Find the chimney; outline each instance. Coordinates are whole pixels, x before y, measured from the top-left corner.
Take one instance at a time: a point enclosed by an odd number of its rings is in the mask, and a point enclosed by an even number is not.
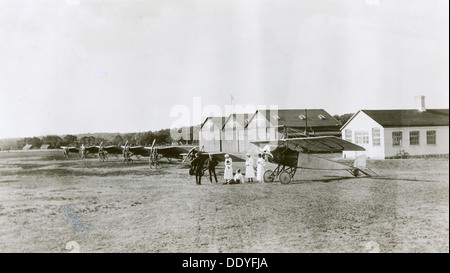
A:
[[[426,111],[425,104],[425,96],[421,95],[423,96],[416,96],[415,99],[416,103],[416,107],[419,112],[424,112]]]

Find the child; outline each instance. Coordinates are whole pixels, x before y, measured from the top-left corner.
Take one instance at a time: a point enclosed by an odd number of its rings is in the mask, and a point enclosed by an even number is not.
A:
[[[234,177],[234,180],[236,184],[244,183],[244,180],[240,169],[238,169],[237,172]]]

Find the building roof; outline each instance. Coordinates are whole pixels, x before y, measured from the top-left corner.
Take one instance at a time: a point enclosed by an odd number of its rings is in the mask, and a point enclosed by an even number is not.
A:
[[[34,145],[30,144],[27,144],[21,149],[24,150],[28,150]]]
[[[377,122],[384,127],[404,127],[427,126],[449,126],[449,109],[428,109],[422,113],[416,109],[412,109],[410,110],[361,110]]]
[[[217,127],[221,129],[223,125],[225,122],[226,117],[207,117],[203,123],[201,124],[201,128],[203,128],[204,124],[209,120],[211,120],[213,124]]]
[[[272,121],[276,120],[277,126],[296,127],[305,127],[307,122],[307,127],[340,127],[342,124],[334,118],[328,113],[322,109],[280,109],[276,111],[264,110],[258,110],[251,118],[248,123],[260,112],[268,121]],[[272,115],[271,117],[268,115]]]
[[[428,109],[422,113],[416,109],[405,109],[403,110],[361,110],[356,113],[341,129],[343,129],[359,112],[363,112],[366,114],[382,126],[385,127],[409,127],[432,126],[449,126],[449,109]]]
[[[232,118],[234,120],[243,128],[247,125],[250,118],[253,114],[244,113],[242,113],[237,114],[231,114],[225,121],[222,127],[223,130],[225,126]]]
[[[47,148],[51,145],[48,144],[44,144],[40,146],[40,149],[49,149]]]

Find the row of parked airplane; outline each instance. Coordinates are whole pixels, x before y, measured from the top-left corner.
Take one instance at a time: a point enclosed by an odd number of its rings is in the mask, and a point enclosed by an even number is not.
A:
[[[264,174],[264,180],[270,182],[276,179],[284,184],[290,183],[295,174],[298,169],[329,170],[346,170],[356,177],[362,174],[368,176],[377,175],[366,166],[366,159],[365,155],[357,157],[352,166],[326,159],[317,155],[327,153],[338,153],[344,151],[366,151],[363,147],[333,136],[322,136],[320,137],[308,137],[261,141],[251,141],[252,145],[256,145],[268,161],[278,166],[273,170],[267,170]],[[117,155],[129,153],[133,156],[151,156],[155,153],[170,160],[170,158],[182,159],[184,163],[188,159],[193,158],[193,155],[200,151],[199,155],[205,158],[211,154],[220,161],[224,160],[225,152],[210,152],[201,150],[196,147],[171,146],[163,147],[154,147],[154,141],[151,147],[137,146],[128,146],[126,142],[124,146],[111,145],[103,147],[103,145],[77,148],[78,147],[63,147],[65,154],[72,153],[80,153],[84,148],[85,154],[99,154],[100,151],[104,151],[110,154]],[[245,155],[228,153],[234,162],[245,161]]]
[[[84,151],[84,156],[91,154],[98,155],[102,153],[114,155],[117,157],[120,155],[123,155],[128,152],[130,154],[127,156],[135,156],[139,158],[142,156],[146,157],[152,155],[152,153],[156,152],[163,157],[170,159],[173,158],[180,159],[184,159],[188,156],[190,156],[195,149],[195,147],[178,146],[156,147],[154,146],[155,142],[154,141],[151,147],[139,146],[130,146],[127,141],[123,146],[119,145],[115,145],[103,146],[102,143],[99,145],[90,146],[72,147],[62,146],[61,150],[62,148],[66,157],[71,153],[82,154]]]

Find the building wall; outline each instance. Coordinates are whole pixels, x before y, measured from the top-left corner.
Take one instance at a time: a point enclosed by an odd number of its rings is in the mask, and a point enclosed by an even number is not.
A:
[[[217,126],[210,120],[207,120],[200,131],[199,136],[199,145],[201,149],[203,147],[204,151],[209,152],[221,152],[222,137],[221,135],[222,129]]]
[[[401,150],[403,150],[413,156],[427,155],[448,154],[449,152],[449,126],[431,126],[429,127],[414,127],[392,128],[386,128],[384,133],[385,151],[385,156],[388,157],[396,156]],[[419,145],[411,145],[410,140],[410,131],[419,131]],[[400,146],[393,146],[393,140],[392,133],[395,132],[402,132],[402,140]],[[427,144],[427,131],[436,131],[436,144]]]
[[[231,153],[234,152],[238,152],[238,143],[237,128],[233,128],[234,126],[232,121],[230,121],[230,122],[226,124],[223,131],[222,132],[223,139],[222,144],[222,148],[223,152],[227,152]]]
[[[342,139],[346,140],[346,130],[351,130],[351,142],[364,147],[367,151],[354,152],[356,151],[343,151],[343,158],[354,158],[359,155],[365,154],[372,159],[382,159],[395,156],[402,150],[408,153],[412,156],[447,154],[449,153],[449,126],[414,127],[392,128],[383,128],[375,121],[363,112],[359,112],[342,130]],[[355,136],[355,132],[367,132],[368,138],[368,143],[357,143]],[[410,131],[419,131],[419,145],[411,145],[410,140]],[[393,146],[393,132],[402,132],[402,140],[400,146]],[[427,144],[427,131],[432,131],[432,130],[436,131],[436,144]],[[374,145],[374,138],[372,128],[379,128],[380,134],[380,145],[378,146]]]
[[[266,118],[260,113],[258,113],[250,122],[247,127],[248,142],[249,141],[267,140],[268,139],[267,130],[268,127]]]
[[[342,139],[347,140],[360,146],[364,147],[367,151],[343,151],[343,158],[355,158],[360,155],[366,154],[368,158],[375,159],[385,159],[385,152],[384,147],[385,143],[385,139],[383,136],[384,132],[384,128],[370,117],[363,112],[359,112],[347,125],[347,126],[341,130],[342,135]],[[356,134],[360,133],[365,132],[368,137],[368,143],[361,143],[356,140]],[[379,145],[374,142],[373,128],[377,128],[380,132]],[[346,138],[346,130],[351,130],[351,140]]]
[[[222,143],[222,151],[224,152],[235,153],[246,152],[247,150],[247,144],[248,142],[246,130],[242,128],[235,128],[233,129],[229,129],[229,131],[225,130],[222,134],[223,138]]]

